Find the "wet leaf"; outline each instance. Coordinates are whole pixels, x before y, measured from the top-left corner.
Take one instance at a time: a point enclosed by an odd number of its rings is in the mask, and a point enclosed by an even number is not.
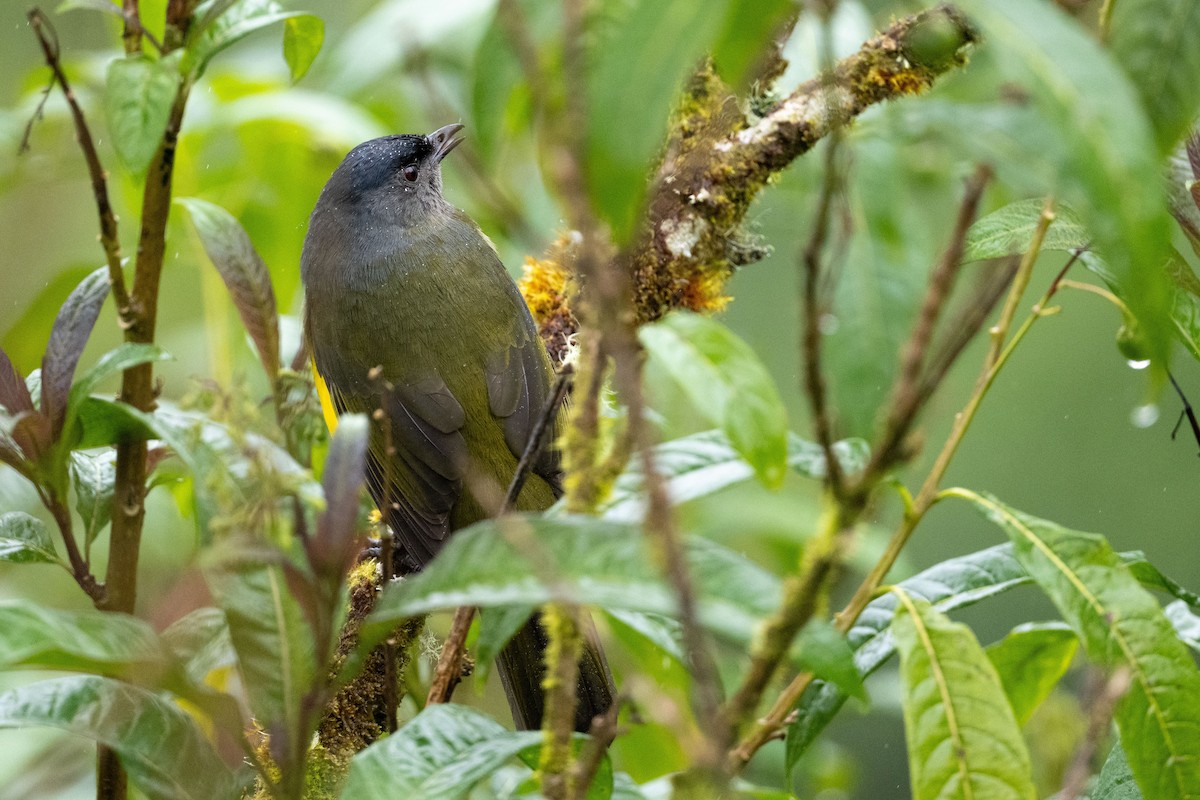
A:
[[[1016,628],[1003,639],[987,648],[987,654],[1000,677],[1018,723],[1023,726],[1037,708],[1049,695],[1069,668],[1077,650],[1079,642],[1073,631],[1065,623],[1053,622],[1022,625]]]
[[[64,563],[57,553],[54,545],[42,521],[24,512],[13,511],[0,515],[0,561],[15,563]]]
[[[76,496],[76,509],[83,523],[85,540],[90,544],[111,521],[116,472],[115,467],[115,450],[106,450],[99,453],[76,452],[71,454],[70,472],[72,485]]]
[[[148,796],[168,800],[221,800],[238,794],[241,783],[220,760],[195,720],[169,699],[119,681],[97,676],[72,676],[28,684],[0,695],[0,728],[52,727],[92,739],[115,750],[132,783]]]

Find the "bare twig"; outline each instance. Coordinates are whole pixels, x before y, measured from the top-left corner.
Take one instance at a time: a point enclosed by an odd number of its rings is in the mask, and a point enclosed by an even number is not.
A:
[[[579,758],[574,766],[573,783],[576,792],[586,794],[602,762],[604,755],[619,733],[618,720],[620,711],[625,702],[625,696],[619,695],[614,697],[611,705],[604,713],[593,719],[589,732],[590,738],[584,746]]]
[[[949,244],[932,272],[921,307],[907,342],[903,345],[899,373],[894,383],[882,435],[860,482],[861,490],[871,491],[879,477],[887,473],[905,454],[904,442],[922,406],[922,372],[937,323],[962,266],[962,259],[967,233],[976,216],[983,192],[992,175],[991,169],[985,165],[979,165],[969,180],[960,205]]]
[[[102,165],[88,124],[60,62],[60,52],[56,34],[48,19],[39,8],[28,11],[29,24],[38,38],[47,64],[52,71],[53,79],[62,89],[73,119],[78,141],[87,165],[100,223],[100,241],[105,253],[112,291],[121,319],[125,321],[130,311],[130,301],[125,284],[121,261],[121,252],[116,218],[109,199],[106,173]],[[40,115],[41,104],[35,117]]]
[[[1172,373],[1168,369],[1168,376],[1173,387],[1180,399],[1183,405],[1179,419],[1171,433],[1172,440],[1174,440],[1182,423],[1185,418],[1188,420],[1190,427],[1197,444],[1200,444],[1200,422],[1198,422],[1196,414],[1186,395]]]
[[[506,513],[513,508],[525,482],[534,464],[546,445],[547,434],[554,430],[554,423],[570,383],[572,373],[569,367],[565,367],[563,371],[558,375],[551,393],[544,406],[537,420],[506,492],[500,514]]]
[[[426,700],[427,705],[437,704],[449,702],[454,690],[462,676],[462,661],[465,648],[465,641],[476,609],[472,606],[464,606],[457,609],[449,632],[445,641]]]
[[[821,256],[828,233],[830,210],[834,195],[840,183],[836,169],[836,158],[841,136],[835,131],[827,146],[820,198],[811,236],[803,252],[802,329],[801,349],[804,375],[804,391],[812,414],[814,434],[825,456],[827,483],[833,496],[840,499],[844,494],[844,478],[839,461],[833,449],[833,426],[828,406],[827,389],[822,368],[821,319],[824,312],[820,299],[821,271]]]
[[[141,37],[144,32],[140,22],[138,0],[122,0],[122,16],[124,20],[123,40],[126,54],[133,54],[141,51]]]
[[[1130,687],[1131,675],[1128,666],[1122,666],[1109,675],[1095,669],[1090,673],[1085,691],[1085,706],[1088,710],[1088,723],[1085,736],[1076,749],[1064,778],[1063,789],[1055,796],[1060,800],[1076,800],[1083,792],[1092,773],[1092,762],[1099,747],[1108,736],[1115,707]]]
[[[568,800],[575,795],[575,774],[571,743],[577,703],[576,688],[578,684],[579,664],[583,646],[579,607],[566,603],[550,603],[543,607],[541,622],[547,633],[548,644],[545,655],[546,671],[543,680],[545,699],[543,723],[543,750],[539,764],[543,792],[548,800]]]

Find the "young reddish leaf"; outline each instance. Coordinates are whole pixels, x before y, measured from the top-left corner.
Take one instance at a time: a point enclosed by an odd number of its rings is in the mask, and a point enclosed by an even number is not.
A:
[[[241,319],[252,339],[270,381],[274,384],[280,368],[280,338],[276,301],[267,267],[245,231],[236,218],[220,207],[197,198],[179,198],[178,202],[188,209],[207,255],[220,274],[229,291]]]
[[[71,384],[78,361],[98,317],[101,308],[109,290],[109,280],[106,268],[100,268],[85,278],[67,298],[56,317],[42,363],[41,384],[42,411],[49,420],[51,433],[56,437],[63,424]]]
[[[337,430],[332,438],[324,466],[323,485],[327,506],[318,521],[316,535],[306,541],[310,564],[318,577],[340,581],[355,554],[357,538],[356,524],[359,492],[364,479],[366,450],[369,430],[367,418],[360,414],[341,416]]]
[[[0,347],[0,405],[4,406],[10,414],[14,416],[27,411],[33,411],[34,407],[27,387],[24,380],[13,364],[5,351]]]
[[[11,430],[11,438],[21,449],[29,461],[37,463],[51,446],[53,438],[50,422],[48,417],[36,411],[31,411],[20,414],[13,423]]]

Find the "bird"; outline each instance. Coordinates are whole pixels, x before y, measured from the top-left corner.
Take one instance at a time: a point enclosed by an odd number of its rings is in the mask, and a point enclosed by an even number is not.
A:
[[[323,188],[311,215],[299,265],[305,294],[303,330],[316,373],[336,413],[364,413],[372,418],[366,469],[368,490],[393,534],[399,573],[414,573],[426,566],[456,531],[487,517],[504,493],[553,389],[554,371],[529,309],[491,242],[474,221],[442,196],[441,163],[462,140],[457,122],[428,133],[390,135],[360,143],[347,154]],[[536,613],[497,656],[498,670],[517,728],[535,729],[541,726],[543,661],[547,640]],[[583,731],[612,704],[613,681],[597,638],[589,636],[580,662],[575,729]],[[515,511],[537,512],[549,508],[562,493],[560,453],[551,445],[540,453],[513,505]]]

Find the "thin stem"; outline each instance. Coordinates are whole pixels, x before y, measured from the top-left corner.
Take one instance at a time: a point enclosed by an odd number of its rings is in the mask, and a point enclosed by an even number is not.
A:
[[[1022,259],[1010,289],[1005,307],[1014,311],[1002,312],[999,321],[991,330],[992,342],[974,390],[964,409],[957,414],[951,431],[922,486],[881,556],[844,609],[835,616],[835,625],[841,633],[847,632],[874,596],[919,523],[938,498],[938,487],[988,390],[1016,347],[1037,320],[1044,315],[1044,308],[1059,287],[1066,272],[1084,250],[1077,250],[1023,323],[1006,343],[1005,338],[1053,217],[1047,207],[1039,221],[1028,251]],[[756,751],[773,738],[813,679],[812,673],[798,674],[778,697],[770,710],[729,754],[730,769],[737,770],[746,764]]]
[[[29,24],[38,38],[47,64],[53,73],[53,78],[61,87],[71,113],[79,144],[86,162],[100,223],[100,241],[104,251],[112,290],[120,317],[124,324],[130,311],[130,304],[121,263],[121,252],[117,221],[110,202],[107,185],[107,174],[102,165],[87,121],[61,65],[57,37],[49,21],[39,8],[28,11]]]
[[[547,800],[568,800],[575,796],[574,769],[571,744],[577,699],[576,690],[583,644],[578,607],[563,603],[550,603],[543,608],[541,621],[547,633],[548,644],[545,654],[546,671],[543,680],[545,699],[543,726],[543,745],[539,767],[542,789]]]
[[[537,420],[506,492],[500,514],[506,513],[514,507],[524,484],[537,459],[545,448],[547,436],[554,428],[554,421],[561,406],[571,379],[571,370],[565,367],[563,372],[558,375],[552,390]]]

